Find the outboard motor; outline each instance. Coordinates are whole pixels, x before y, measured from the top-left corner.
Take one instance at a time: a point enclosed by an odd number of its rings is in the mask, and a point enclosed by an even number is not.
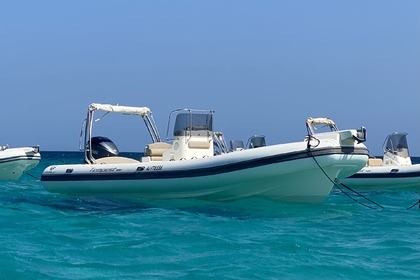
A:
[[[119,150],[116,146],[109,138],[100,136],[96,136],[91,138],[91,142],[92,156],[96,159],[102,158],[105,157],[116,156],[119,154]]]

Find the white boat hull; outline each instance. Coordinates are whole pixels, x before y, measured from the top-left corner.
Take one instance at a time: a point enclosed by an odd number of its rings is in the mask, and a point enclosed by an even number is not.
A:
[[[87,164],[50,166],[44,170],[41,179],[45,188],[51,192],[75,195],[126,195],[132,197],[159,199],[199,198],[213,200],[232,200],[254,196],[259,196],[282,200],[300,202],[322,202],[330,192],[333,186],[333,179],[346,177],[357,172],[367,163],[368,153],[366,149],[353,150],[349,154],[338,147],[318,147],[309,154],[304,142],[294,143],[269,146],[211,157],[192,160],[117,164]]]
[[[373,190],[396,189],[409,189],[420,190],[420,164],[413,164],[415,165],[399,166],[377,166],[365,167],[355,174],[349,177],[340,180],[342,183],[351,188]]]
[[[37,147],[24,147],[20,148],[8,148],[0,150],[0,180],[17,180],[21,177],[23,173],[37,166],[41,158]]]

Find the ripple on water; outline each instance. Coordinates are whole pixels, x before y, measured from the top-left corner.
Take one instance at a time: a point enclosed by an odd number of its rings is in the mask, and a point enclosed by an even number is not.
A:
[[[420,274],[418,262],[420,258],[420,209],[405,209],[419,198],[417,192],[366,193],[371,198],[383,205],[386,209],[370,209],[356,203],[340,193],[333,193],[324,203],[316,205],[292,204],[255,199],[220,203],[197,201],[132,201],[104,198],[74,198],[51,194],[45,191],[39,182],[27,180],[22,183],[1,183],[2,191],[0,198],[0,275],[12,279],[137,279],[142,278],[163,279],[208,278],[239,279],[267,279],[290,278],[316,279],[335,278],[353,279],[418,278]]]

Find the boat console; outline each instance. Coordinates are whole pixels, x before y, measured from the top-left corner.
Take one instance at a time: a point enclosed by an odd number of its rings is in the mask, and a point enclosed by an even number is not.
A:
[[[410,165],[412,164],[410,156],[408,147],[407,138],[406,138],[408,134],[404,132],[400,133],[396,131],[395,133],[388,135],[384,142],[384,146],[383,165],[396,165],[401,166],[406,165]]]
[[[187,110],[176,110],[171,113],[171,115],[176,115],[175,119],[172,142],[172,147],[163,153],[163,160],[169,160],[171,161],[192,159],[197,158],[209,157],[214,155],[213,130],[212,118],[213,116],[213,111],[193,110],[189,109]],[[167,127],[169,128],[171,121],[171,116]]]

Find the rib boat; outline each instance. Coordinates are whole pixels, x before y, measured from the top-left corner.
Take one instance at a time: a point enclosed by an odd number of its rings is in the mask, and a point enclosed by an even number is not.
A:
[[[383,145],[383,157],[373,157],[369,158],[367,165],[355,174],[341,180],[341,182],[350,187],[356,189],[360,189],[383,190],[390,189],[394,190],[399,189],[407,189],[420,190],[420,164],[413,164],[410,156],[406,132],[396,132],[387,136]]]
[[[21,177],[24,172],[28,171],[38,165],[41,158],[38,146],[30,147],[18,147],[12,148],[7,145],[3,145],[5,146],[0,146],[0,180],[4,181],[5,180],[17,180]]]
[[[182,199],[191,198],[220,201],[235,200],[251,197],[262,197],[276,200],[297,202],[320,203],[327,197],[334,185],[333,181],[353,175],[366,165],[368,158],[368,150],[364,144],[366,132],[365,128],[335,131],[313,135],[309,133],[301,141],[267,145],[264,136],[258,135],[251,137],[246,145],[232,145],[228,146],[223,134],[213,128],[214,110],[179,109],[172,111],[169,115],[166,140],[162,142],[151,111],[148,107],[136,107],[95,103],[88,105],[87,116],[82,127],[81,148],[84,152],[84,161],[78,164],[49,165],[42,173],[41,180],[44,187],[50,192],[70,195],[111,196],[151,199]],[[144,144],[144,152],[137,158],[124,156],[113,141],[105,134],[97,135],[93,126],[98,124],[94,116],[99,110],[103,115],[112,114],[121,114],[143,119],[151,140]],[[243,141],[230,141],[236,143]],[[137,129],[131,130],[137,133]]]

